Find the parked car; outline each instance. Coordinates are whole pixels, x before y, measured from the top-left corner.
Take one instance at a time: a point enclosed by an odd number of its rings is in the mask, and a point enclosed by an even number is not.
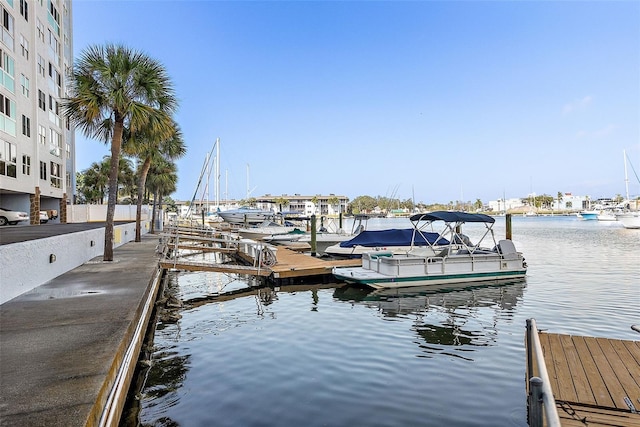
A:
[[[40,224],[43,224],[48,222],[49,218],[47,211],[40,211],[39,214],[39,218]]]
[[[16,211],[0,207],[0,227],[8,224],[12,225],[16,225],[20,222],[29,220],[29,215],[25,212]]]

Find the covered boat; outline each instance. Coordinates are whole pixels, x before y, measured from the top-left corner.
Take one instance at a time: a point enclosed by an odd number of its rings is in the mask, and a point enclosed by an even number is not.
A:
[[[335,267],[332,272],[336,279],[347,282],[377,288],[394,288],[414,286],[440,285],[450,283],[491,281],[517,279],[525,277],[527,268],[523,254],[517,251],[512,241],[506,239],[496,242],[493,230],[494,218],[486,215],[461,212],[438,211],[430,213],[412,215],[410,219],[414,228],[414,236],[424,234],[427,228],[432,228],[436,225],[443,228],[438,238],[426,242],[433,252],[429,254],[405,253],[394,253],[386,251],[373,251],[363,253],[361,267]],[[460,230],[465,223],[477,223],[484,226],[484,233],[475,246]],[[491,247],[483,247],[480,243],[489,238],[493,241]],[[448,243],[438,246],[445,238]]]
[[[366,230],[350,239],[329,247],[325,251],[326,254],[334,256],[353,258],[360,258],[364,252],[373,251],[405,252],[415,250],[419,248],[425,249],[434,246],[448,245],[449,241],[436,232],[425,232],[414,229],[388,229],[386,230]]]

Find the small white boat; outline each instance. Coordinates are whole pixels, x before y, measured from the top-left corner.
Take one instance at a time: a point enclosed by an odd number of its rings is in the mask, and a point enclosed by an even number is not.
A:
[[[239,228],[235,231],[244,238],[256,240],[263,240],[269,237],[275,237],[281,235],[286,235],[295,230],[300,230],[295,226],[290,226],[284,225],[271,221],[265,221],[254,226],[250,226]]]
[[[617,220],[616,215],[614,211],[610,209],[604,209],[598,213],[597,218],[598,221],[615,221]]]
[[[600,212],[599,210],[584,210],[580,212],[579,211],[578,216],[579,218],[585,220],[597,220]]]
[[[640,229],[640,211],[630,211],[626,212],[623,212],[616,214],[616,218],[625,228],[630,229]]]
[[[386,252],[365,252],[362,256],[362,263],[360,267],[334,267],[332,271],[335,278],[348,283],[368,286],[375,289],[417,286],[439,285],[453,283],[468,283],[520,279],[526,276],[527,266],[522,253],[517,251],[512,241],[507,239],[496,242],[493,230],[494,218],[487,215],[458,212],[439,211],[430,213],[413,215],[410,219],[417,233],[423,233],[427,227],[432,227],[435,223],[444,225],[443,231],[439,233],[442,239],[446,239],[449,243],[437,255],[397,254]],[[484,225],[485,231],[476,246],[464,241],[461,232],[462,225],[467,223],[478,223]],[[489,236],[494,243],[491,248],[480,247],[481,242]]]
[[[274,211],[245,206],[244,206],[240,208],[217,212],[217,215],[222,218],[225,222],[233,224],[258,224],[268,220],[272,220],[275,216]]]

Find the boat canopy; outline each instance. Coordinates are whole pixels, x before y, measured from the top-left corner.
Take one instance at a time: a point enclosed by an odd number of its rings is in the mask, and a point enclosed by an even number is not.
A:
[[[470,222],[491,223],[495,223],[495,218],[484,214],[477,214],[462,212],[440,211],[434,211],[436,212],[415,214],[410,217],[411,222],[426,221],[443,221],[449,223],[461,223]]]
[[[449,241],[435,232],[419,232],[414,234],[414,229],[389,229],[381,230],[363,231],[353,238],[349,240],[341,242],[338,246],[347,248],[356,246],[373,247],[400,246],[423,246],[436,244],[439,245],[448,245]]]

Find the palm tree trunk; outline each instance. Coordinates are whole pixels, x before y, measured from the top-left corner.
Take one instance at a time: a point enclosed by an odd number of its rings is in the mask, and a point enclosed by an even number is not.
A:
[[[154,191],[154,199],[152,207],[152,216],[151,231],[152,235],[155,231],[156,208],[157,198],[157,191],[158,190]]]
[[[138,195],[136,217],[136,231],[135,242],[141,242],[141,213],[146,180],[147,175],[151,165],[151,159],[150,157],[145,160],[142,168],[138,185]],[[153,217],[152,222],[153,224]]]
[[[105,227],[105,239],[103,261],[113,261],[114,220],[115,208],[117,201],[118,178],[119,168],[119,159],[122,141],[123,127],[123,121],[116,114],[116,118],[111,146],[111,159],[108,189],[108,200],[107,213]]]

